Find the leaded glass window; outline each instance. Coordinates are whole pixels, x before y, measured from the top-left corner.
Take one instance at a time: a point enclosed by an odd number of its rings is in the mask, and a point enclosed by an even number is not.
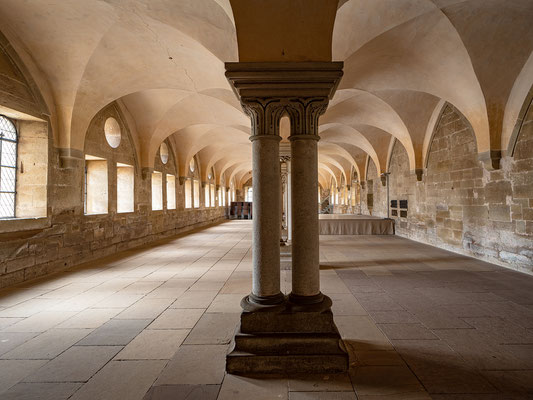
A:
[[[17,133],[15,125],[7,118],[0,115],[0,218],[10,218],[15,217],[15,204],[16,182],[17,154]]]

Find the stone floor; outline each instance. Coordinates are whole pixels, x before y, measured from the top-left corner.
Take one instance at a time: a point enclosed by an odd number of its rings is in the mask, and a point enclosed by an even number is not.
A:
[[[393,236],[329,236],[321,238],[321,282],[323,292],[333,297],[335,318],[351,357],[351,373],[338,376],[276,376],[259,378],[224,375],[224,358],[239,315],[239,300],[250,291],[251,271],[251,221],[233,221],[87,265],[71,271],[23,284],[0,292],[0,400],[76,400],[251,399],[329,400],[428,399],[533,399],[533,277]],[[290,271],[282,270],[282,279],[285,292],[290,288]]]

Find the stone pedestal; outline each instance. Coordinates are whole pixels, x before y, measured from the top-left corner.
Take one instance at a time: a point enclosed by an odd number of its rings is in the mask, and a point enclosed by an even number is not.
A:
[[[323,296],[322,302],[308,306],[303,306],[287,301],[276,307],[265,307],[261,308],[249,302],[248,297],[244,298],[241,304],[244,310],[241,316],[241,322],[233,340],[230,352],[227,356],[226,365],[227,372],[234,374],[267,373],[339,373],[348,370],[348,357],[339,334],[333,320],[333,315],[331,311],[331,301],[327,296]]]

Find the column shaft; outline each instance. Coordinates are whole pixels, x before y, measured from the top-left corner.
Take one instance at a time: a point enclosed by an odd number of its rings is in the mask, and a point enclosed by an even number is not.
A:
[[[290,137],[292,154],[291,163],[292,207],[292,296],[315,296],[320,295],[319,273],[319,245],[318,208],[316,200],[318,188],[318,167],[317,146],[318,136],[312,135],[299,135]]]
[[[252,141],[253,171],[253,236],[252,247],[253,277],[252,300],[259,302],[263,300],[268,303],[268,297],[274,297],[278,300],[283,298],[280,292],[280,251],[279,247],[280,235],[280,186],[279,145],[280,137],[276,135],[258,135],[250,137]]]

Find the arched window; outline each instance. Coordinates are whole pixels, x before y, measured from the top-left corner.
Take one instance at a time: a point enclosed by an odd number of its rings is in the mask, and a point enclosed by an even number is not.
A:
[[[6,117],[0,115],[0,218],[10,218],[15,217],[15,205],[17,158],[17,149],[18,139],[15,125]]]

